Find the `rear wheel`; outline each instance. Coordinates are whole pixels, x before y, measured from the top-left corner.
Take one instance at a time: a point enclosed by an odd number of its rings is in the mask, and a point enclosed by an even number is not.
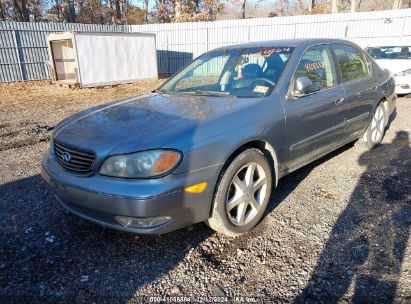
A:
[[[374,114],[369,126],[366,131],[364,135],[364,140],[369,148],[372,148],[376,146],[381,143],[382,140],[384,135],[386,122],[386,115],[383,103],[380,103],[375,110]]]
[[[218,232],[230,236],[236,236],[247,232],[257,225],[263,215],[268,203],[271,192],[272,182],[272,175],[269,163],[263,153],[256,149],[248,149],[239,154],[230,164],[224,172],[218,185],[216,194],[214,200],[211,218],[207,220],[207,224],[213,229]]]

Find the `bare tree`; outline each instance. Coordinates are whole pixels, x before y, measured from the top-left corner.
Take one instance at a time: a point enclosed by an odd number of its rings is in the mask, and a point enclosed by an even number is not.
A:
[[[252,16],[257,17],[314,14],[320,14],[332,11],[333,13],[359,10],[364,11],[411,7],[411,0],[308,0],[295,0],[291,2],[287,0],[177,0],[136,0],[140,5],[133,4],[130,0],[0,0],[0,20],[22,21],[26,22],[33,21],[76,22],[110,24],[137,24],[151,22],[168,22],[205,21],[216,20],[222,13],[227,18],[244,18]]]
[[[115,0],[115,5],[116,19],[117,23],[121,23],[122,15],[121,9],[120,0]]]
[[[68,0],[67,6],[68,8],[67,14],[66,21],[70,23],[75,23],[76,21],[76,16],[74,0]]]
[[[76,22],[77,15],[76,10],[76,5],[78,6],[81,2],[75,3],[75,0],[53,0],[52,5],[47,12],[52,15],[50,16],[56,16],[54,17],[49,17],[50,19],[54,21],[72,23]]]
[[[162,23],[167,22],[171,22],[172,13],[173,9],[173,5],[172,0],[156,0],[156,2],[153,14],[153,18],[155,22],[159,22]]]
[[[26,0],[13,0],[16,16],[17,21],[29,22],[30,21],[28,7],[27,9],[27,4]]]
[[[392,7],[393,9],[397,9],[402,7],[402,0],[394,0],[393,6]]]
[[[3,4],[3,0],[0,0],[0,21],[2,21],[6,20],[4,10]]]
[[[280,0],[277,5],[276,12],[278,16],[285,16],[289,14],[289,1],[287,0]]]
[[[338,13],[338,1],[336,0],[332,0],[332,13]]]
[[[308,7],[305,6],[304,0],[297,0],[296,2],[295,0],[290,10],[290,14],[293,15],[305,15],[310,13],[311,11],[311,7],[306,8]]]
[[[241,15],[242,19],[245,19],[246,17],[246,8],[247,0],[230,0],[231,3],[235,6],[240,7],[241,11]]]
[[[216,19],[218,15],[220,15],[223,10],[225,6],[220,0],[201,0],[203,1],[198,0],[196,3],[196,13],[193,17],[193,21],[211,21]]]
[[[174,20],[177,21],[182,21],[183,9],[183,5],[181,0],[174,0]]]
[[[149,10],[149,6],[150,0],[139,0],[141,1],[143,5],[144,17],[145,21],[148,22]]]
[[[55,5],[57,13],[57,17],[58,21],[61,21],[61,2],[60,4],[59,0],[55,0]]]
[[[246,0],[243,0],[242,7],[242,18],[245,19],[246,15]]]

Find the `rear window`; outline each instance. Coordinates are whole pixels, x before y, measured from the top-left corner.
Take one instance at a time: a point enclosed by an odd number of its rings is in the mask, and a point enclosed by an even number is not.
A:
[[[411,46],[384,46],[380,47],[370,47],[366,49],[366,51],[372,58],[377,59],[411,59]]]
[[[337,61],[341,72],[342,80],[345,82],[363,78],[369,75],[369,65],[365,55],[362,51],[348,45],[340,44],[333,44],[332,47],[337,58]]]

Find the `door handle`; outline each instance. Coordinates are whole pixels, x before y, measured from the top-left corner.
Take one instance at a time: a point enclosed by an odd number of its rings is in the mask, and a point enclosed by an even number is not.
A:
[[[338,105],[340,105],[344,103],[345,99],[346,98],[342,97],[340,98],[335,100],[335,104]]]

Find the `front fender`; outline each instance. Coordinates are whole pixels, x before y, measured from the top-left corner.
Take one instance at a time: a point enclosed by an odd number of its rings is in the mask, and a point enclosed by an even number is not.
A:
[[[253,141],[266,141],[278,157],[278,163],[284,159],[284,148],[285,120],[282,111],[273,111],[271,116],[261,117],[253,122],[247,123],[238,116],[223,118],[218,121],[211,122],[206,126],[201,126],[196,130],[191,130],[190,133],[180,137],[181,142],[176,141],[170,143],[164,147],[178,149],[183,152],[184,156],[182,163],[173,173],[178,174],[192,171],[211,166],[225,164],[231,155],[239,148]],[[224,130],[201,141],[196,139],[203,138],[204,134],[208,134],[217,130]],[[226,128],[231,122],[234,128]],[[256,115],[251,117],[257,118],[260,116]],[[253,111],[250,111],[251,116]]]

